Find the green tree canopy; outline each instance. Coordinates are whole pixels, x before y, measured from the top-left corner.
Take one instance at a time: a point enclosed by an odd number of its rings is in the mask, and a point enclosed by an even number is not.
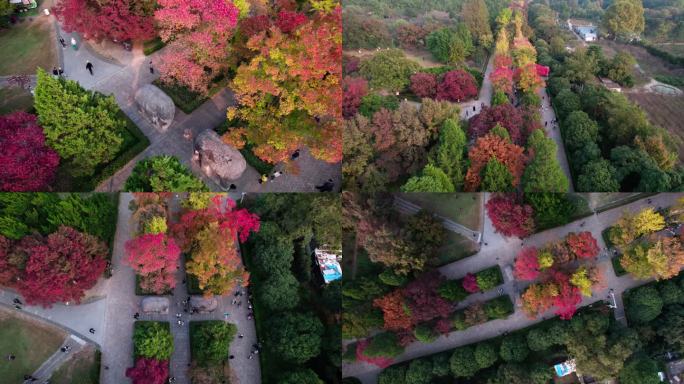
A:
[[[124,141],[124,131],[127,135],[126,123],[119,115],[120,111],[113,96],[106,97],[100,94],[85,90],[77,82],[53,77],[39,67],[37,74],[37,82],[35,90],[34,105],[38,114],[40,124],[43,128],[47,145],[53,148],[62,158],[70,163],[70,171],[73,176],[88,176],[94,173],[98,165],[107,163],[113,159],[119,151]]]
[[[191,333],[192,337],[191,346],[193,359],[197,360],[199,364],[214,363],[218,363],[224,361],[229,354],[229,348],[238,328],[234,324],[221,321],[205,322],[191,323]]]
[[[542,129],[537,129],[532,133],[528,139],[528,150],[534,154],[534,156],[525,169],[522,179],[523,190],[526,192],[567,192],[569,187],[569,182],[558,161],[557,156],[557,149],[555,141],[551,138],[546,136]]]
[[[369,59],[364,60],[361,64],[360,69],[360,74],[369,81],[370,87],[378,89],[387,89],[391,91],[400,91],[406,88],[410,82],[410,76],[420,69],[420,65],[404,56],[403,50],[395,49],[388,50],[383,50],[375,54]]]
[[[160,360],[169,360],[173,352],[174,347],[173,338],[169,330],[169,324],[149,321],[135,322],[133,335],[134,353],[136,357],[143,357],[152,358]]]
[[[297,312],[298,313],[286,312],[281,315],[270,318],[268,322],[268,338],[266,341],[269,347],[286,361],[299,364],[303,363],[315,356],[319,355],[321,344],[321,337],[324,331],[322,323],[314,314]]]
[[[474,48],[473,46],[472,37],[470,32],[465,24],[458,24],[455,29],[447,28],[438,29],[434,31],[427,36],[426,43],[427,47],[436,59],[444,63],[451,64],[459,64],[464,62],[467,57],[471,54]]]
[[[125,184],[124,190],[131,192],[205,192],[209,191],[208,187],[199,179],[192,174],[189,169],[180,162],[176,157],[164,155],[147,158],[137,163]]]
[[[603,23],[605,27],[614,38],[629,38],[635,35],[638,35],[644,31],[645,24],[643,4],[641,0],[615,0],[608,8],[604,14],[603,19]]]

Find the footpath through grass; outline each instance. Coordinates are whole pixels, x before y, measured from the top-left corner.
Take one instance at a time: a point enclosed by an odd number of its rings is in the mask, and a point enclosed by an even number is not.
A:
[[[481,204],[482,194],[474,193],[444,194],[414,193],[404,193],[398,195],[402,198],[409,201],[434,214],[440,215],[473,230],[480,231],[482,216]]]
[[[37,368],[59,348],[65,338],[66,334],[58,328],[42,324],[36,321],[17,316],[8,310],[0,308],[0,350],[2,354],[0,361],[0,382],[7,383],[22,383],[24,375],[33,373]],[[17,359],[10,361],[5,357],[10,354],[15,355]]]

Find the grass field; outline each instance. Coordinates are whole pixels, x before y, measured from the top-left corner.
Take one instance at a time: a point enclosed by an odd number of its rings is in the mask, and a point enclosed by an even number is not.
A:
[[[650,121],[664,128],[671,133],[674,139],[674,145],[677,147],[680,161],[684,160],[684,125],[681,124],[684,119],[684,97],[678,96],[668,96],[650,93],[630,93],[626,95],[630,98],[629,99],[639,104],[645,110],[649,117]]]
[[[447,230],[447,236],[446,243],[438,250],[438,254],[431,260],[430,265],[436,267],[444,265],[473,255],[478,251],[478,247],[476,243],[459,234]]]
[[[0,114],[7,114],[14,111],[27,111],[31,109],[33,105],[33,96],[27,91],[17,87],[13,87],[11,88],[0,88]]]
[[[89,347],[75,354],[57,370],[55,371],[50,379],[51,384],[99,384],[100,362],[100,352],[93,347]]]
[[[640,67],[645,72],[642,76],[635,70],[635,77],[639,78],[645,76],[650,77],[657,75],[663,75],[680,76],[684,75],[684,68],[678,68],[657,57],[652,55],[644,48],[639,46],[602,39],[597,42],[603,49],[607,57],[611,57],[617,52],[626,52],[635,57]]]
[[[0,351],[2,351],[2,359],[0,359],[0,381],[4,383],[21,383],[25,374],[34,372],[41,364],[57,350],[67,335],[57,328],[45,325],[23,317],[18,317],[8,310],[0,309]],[[15,360],[9,361],[4,357],[11,353],[17,356]]]
[[[482,202],[481,204],[482,194],[473,193],[442,194],[409,193],[411,194],[399,194],[404,199],[410,201],[428,211],[445,217],[466,227],[476,231],[480,231],[482,216]]]
[[[33,21],[24,21],[7,29],[0,32],[0,50],[3,54],[3,58],[0,62],[0,75],[25,74],[35,74],[37,66],[49,71],[57,64],[56,46],[53,28],[48,18],[33,18]]]
[[[684,44],[680,43],[676,44],[654,44],[654,46],[661,50],[665,51],[673,55],[678,56],[684,57]]]

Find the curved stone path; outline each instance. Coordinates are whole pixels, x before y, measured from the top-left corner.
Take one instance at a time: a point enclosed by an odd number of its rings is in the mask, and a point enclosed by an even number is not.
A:
[[[614,224],[625,210],[634,212],[647,207],[666,207],[675,203],[683,194],[665,193],[642,199],[575,221],[563,226],[537,233],[524,240],[504,238],[495,232],[489,219],[485,216],[482,250],[475,255],[444,266],[438,270],[449,279],[461,278],[469,272],[475,272],[498,264],[504,273],[504,290],[511,298],[516,305],[514,314],[505,319],[491,321],[460,331],[451,332],[428,344],[417,342],[410,344],[401,355],[394,360],[397,363],[436,353],[499,336],[505,331],[521,329],[554,316],[552,310],[531,320],[520,307],[519,297],[526,284],[515,281],[505,272],[513,266],[514,258],[524,246],[534,246],[539,247],[562,238],[571,232],[590,231],[598,242],[601,253],[598,258],[598,266],[604,271],[604,286],[594,290],[592,297],[584,297],[580,306],[586,306],[607,299],[610,289],[614,291],[618,308],[614,310],[616,319],[625,322],[622,292],[647,283],[651,280],[635,280],[630,275],[616,276],[612,268],[610,256],[606,250],[601,233],[606,228]],[[381,368],[363,362],[343,363],[343,377],[353,376],[358,378],[365,384],[375,384]],[[492,295],[491,291],[481,295]],[[490,195],[486,194],[487,200]]]

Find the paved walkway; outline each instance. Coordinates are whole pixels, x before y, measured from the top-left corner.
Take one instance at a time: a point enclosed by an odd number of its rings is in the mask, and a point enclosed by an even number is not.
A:
[[[557,159],[569,183],[569,192],[573,192],[574,190],[572,177],[569,166],[561,133],[559,124],[555,124],[552,122],[556,119],[555,110],[551,107],[550,96],[547,92],[546,86],[537,91],[538,96],[542,99],[542,106],[540,111],[542,126],[546,122],[544,129],[548,137],[552,138],[556,143],[557,147]]]
[[[467,273],[484,269],[498,264],[504,272],[504,290],[516,304],[516,312],[506,319],[490,321],[461,331],[456,331],[441,337],[429,344],[417,342],[410,344],[400,356],[394,360],[398,363],[499,336],[505,331],[511,331],[524,328],[554,316],[553,309],[531,320],[520,308],[519,295],[529,283],[513,281],[509,272],[516,256],[523,246],[534,246],[539,247],[562,238],[570,232],[590,231],[597,240],[602,251],[597,263],[604,273],[604,283],[602,287],[595,288],[592,297],[584,297],[580,306],[585,306],[607,299],[611,288],[619,305],[614,314],[618,320],[624,322],[624,307],[622,303],[622,293],[626,290],[645,284],[650,280],[635,280],[629,274],[619,277],[615,276],[610,259],[601,235],[602,231],[613,224],[625,210],[635,212],[646,207],[666,207],[672,205],[680,198],[682,194],[664,193],[649,198],[645,198],[562,226],[537,233],[522,241],[518,239],[506,239],[494,232],[489,219],[485,216],[485,226],[483,240],[483,246],[478,254],[455,262],[440,268],[440,272],[450,279],[461,278]],[[377,376],[382,370],[374,365],[358,362],[343,365],[343,377],[354,376],[362,380],[363,384],[373,384],[377,382]],[[491,291],[480,295],[484,298],[497,296]],[[651,199],[651,205],[646,201]]]
[[[136,163],[144,158],[164,154],[175,156],[205,182],[211,190],[219,191],[223,190],[204,174],[192,159],[193,153],[192,139],[203,130],[212,129],[225,121],[227,107],[234,104],[232,93],[228,88],[222,90],[191,113],[187,115],[177,108],[174,120],[165,132],[159,131],[141,116],[134,101],[135,90],[158,79],[159,74],[157,70],[153,75],[149,70],[149,61],[156,67],[163,49],[145,57],[140,49],[129,52],[116,45],[108,45],[108,49],[112,49],[111,57],[123,57],[122,63],[97,53],[87,42],[81,41],[77,34],[67,34],[56,24],[58,35],[63,36],[68,43],[73,35],[79,42],[77,51],[69,47],[63,49],[56,39],[59,56],[67,78],[78,81],[84,88],[96,90],[105,94],[113,94],[122,110],[141,130],[150,139],[150,146],[133,159],[109,179],[101,183],[95,190],[100,191],[120,191]],[[259,175],[250,165],[240,179],[234,181],[238,192],[316,192],[315,185],[320,185],[328,179],[332,179],[338,188],[341,184],[341,163],[332,164],[312,158],[304,148],[296,163],[300,170],[298,174],[287,172],[273,182],[262,185],[258,183]],[[91,62],[94,67],[92,76],[85,67],[87,61]],[[186,129],[193,133],[189,139],[184,137]],[[284,164],[278,164],[275,169],[283,170]]]
[[[44,308],[41,306],[36,306],[22,305],[20,312],[43,320],[65,329],[81,338],[89,341],[101,346],[104,338],[103,332],[100,330],[104,329],[106,301],[102,298],[98,298],[84,304],[76,305],[55,304],[50,308]],[[12,290],[4,289],[0,289],[0,304],[15,310],[13,300],[17,297],[25,303],[24,298]],[[94,328],[96,332],[94,335],[89,333],[89,328]]]
[[[77,353],[82,350],[88,345],[86,341],[74,335],[70,335],[66,339],[60,346],[36,371],[32,373],[32,376],[42,383],[44,381],[48,380],[56,370],[60,368],[64,363]],[[67,352],[63,352],[61,348],[70,347],[70,348]],[[29,384],[33,381],[27,380],[23,384]]]

